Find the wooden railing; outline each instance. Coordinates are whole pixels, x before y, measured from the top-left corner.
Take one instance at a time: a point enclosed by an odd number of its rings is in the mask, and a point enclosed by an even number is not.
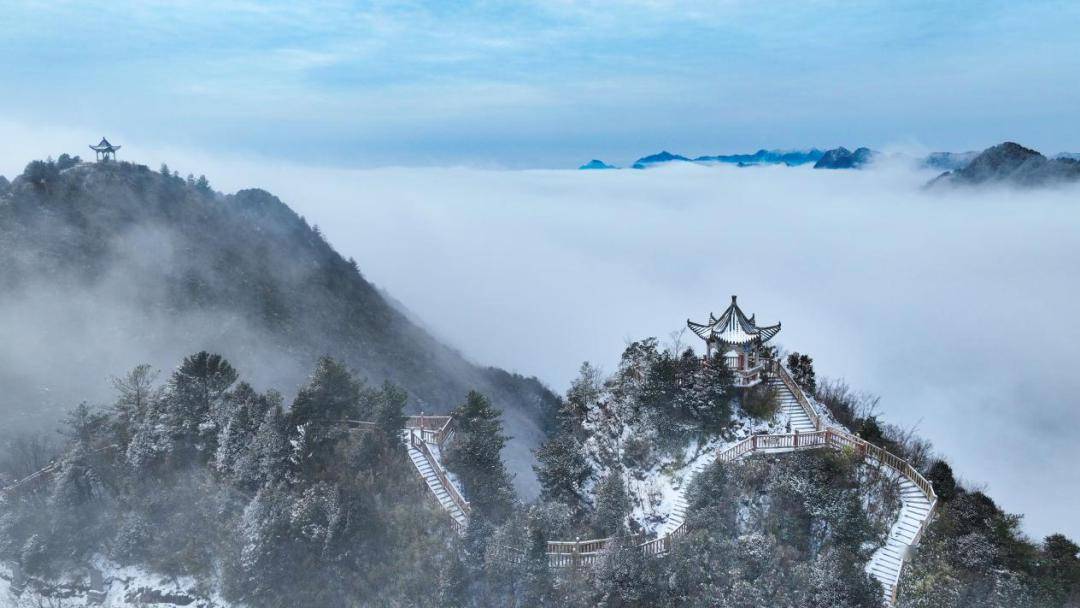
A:
[[[761,452],[827,448],[849,451],[881,466],[889,467],[915,484],[930,500],[930,512],[923,518],[912,544],[920,540],[938,500],[931,483],[905,460],[842,429],[829,426],[811,403],[805,394],[781,363],[775,360],[765,360],[762,365],[750,371],[760,374],[768,372],[776,374],[794,396],[800,407],[814,425],[815,431],[802,433],[751,435],[717,454],[715,460],[721,462],[732,462],[750,454]],[[426,444],[431,443],[441,447],[453,435],[454,423],[451,416],[422,416],[410,416],[406,423],[411,444],[422,452],[446,488],[452,499],[466,514],[471,513],[468,504],[449,480]],[[568,541],[549,541],[546,546],[549,565],[554,568],[571,568],[596,563],[605,555],[614,539],[610,538]],[[664,536],[640,543],[638,547],[647,555],[658,555],[670,552],[675,541],[688,532],[685,520]],[[517,562],[525,555],[520,549],[506,548],[506,559]],[[893,582],[890,604],[895,603],[898,580]]]
[[[60,465],[59,461],[54,460],[41,469],[4,487],[0,488],[0,494],[7,494],[21,489],[32,484],[36,481],[48,478],[53,473],[57,470]],[[95,455],[104,452],[118,449],[120,446],[116,444],[110,444],[95,449],[79,456],[80,459]]]
[[[779,361],[769,358],[768,363],[770,370],[777,375],[795,397],[800,406],[813,423],[816,430],[823,430],[823,422],[819,414],[806,397],[800,386],[794,381],[784,366]]]
[[[455,485],[449,479],[438,460],[434,456],[426,441],[421,438],[420,433],[410,432],[409,435],[410,445],[419,450],[433,470],[451,499],[462,511],[467,517],[471,512],[470,503],[460,494]]]
[[[747,387],[752,386],[760,382],[764,379],[764,374],[766,369],[764,360],[752,368],[745,370],[734,370],[734,385],[737,387]]]
[[[441,448],[454,432],[454,422],[452,416],[445,415],[437,416],[426,416],[422,414],[417,416],[410,416],[406,419],[405,428],[411,430],[417,431],[426,442],[437,445]]]
[[[547,546],[547,551],[548,555],[555,554],[591,553],[604,550],[611,539],[610,537],[597,539],[568,541],[548,541]]]

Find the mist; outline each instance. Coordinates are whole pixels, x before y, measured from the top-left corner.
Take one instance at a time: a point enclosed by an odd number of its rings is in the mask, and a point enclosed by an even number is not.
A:
[[[1077,272],[1080,189],[927,191],[922,186],[934,175],[897,163],[862,171],[816,171],[808,168],[672,166],[644,171],[507,171],[464,168],[340,170],[217,157],[182,151],[141,150],[135,144],[129,153],[152,166],[164,159],[182,172],[206,172],[215,188],[227,192],[254,185],[271,191],[320,228],[335,248],[358,261],[361,271],[434,334],[476,362],[539,377],[558,392],[564,391],[584,360],[612,370],[627,341],[653,335],[697,347],[684,322],[723,310],[732,294],[762,322],[782,321],[779,345],[813,355],[819,376],[844,378],[855,388],[881,395],[881,418],[927,437],[970,486],[985,488],[1007,510],[1024,514],[1025,529],[1036,538],[1054,531],[1080,536],[1071,505],[1078,499],[1077,377],[1072,371],[1080,330],[1072,315],[1080,286]],[[64,335],[91,346],[68,356],[108,362],[87,372],[99,390],[107,389],[105,368],[116,374],[141,361],[174,366],[179,346],[164,344],[159,355],[124,351],[120,333],[99,328],[124,327],[122,308],[111,322],[91,324],[78,320],[48,328],[19,325],[22,342]],[[239,356],[242,371],[261,386],[292,387],[301,379],[274,377],[287,364]],[[222,342],[221,319],[180,321],[192,347]],[[18,378],[20,366],[43,365],[31,350],[5,355],[5,373]],[[236,352],[267,352],[235,318]],[[529,472],[519,453],[514,462],[519,477]]]
[[[1025,529],[1036,539],[1054,531],[1080,536],[1072,505],[1080,498],[1077,393],[1080,381],[1073,370],[1080,330],[1073,316],[1080,283],[1075,264],[1080,253],[1078,189],[927,191],[921,187],[934,174],[897,164],[849,173],[780,167],[749,168],[677,166],[645,171],[490,171],[469,169],[344,171],[239,171],[240,179],[258,179],[324,230],[332,244],[359,261],[366,276],[400,300],[434,332],[476,360],[539,377],[563,392],[584,360],[612,370],[627,340],[650,336],[670,339],[691,319],[722,311],[732,294],[762,322],[783,322],[777,341],[784,347],[813,355],[819,376],[842,377],[858,389],[881,395],[880,415],[887,422],[917,429],[972,487],[983,487],[1008,510],[1024,514]],[[675,339],[694,346],[694,336],[683,333]]]

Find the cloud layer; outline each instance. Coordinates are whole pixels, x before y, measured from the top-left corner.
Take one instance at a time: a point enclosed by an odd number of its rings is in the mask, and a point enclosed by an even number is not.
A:
[[[1080,258],[1078,189],[1021,192],[1004,190],[931,193],[919,189],[929,175],[898,166],[855,173],[779,168],[705,168],[689,166],[637,172],[422,170],[286,173],[267,179],[288,201],[324,229],[333,244],[358,259],[367,276],[399,298],[434,330],[477,360],[539,375],[561,391],[585,359],[612,370],[626,340],[652,335],[666,337],[692,319],[723,309],[732,293],[763,321],[783,321],[780,344],[813,355],[821,375],[846,378],[854,387],[880,394],[885,419],[919,429],[972,485],[984,485],[1008,509],[1022,513],[1033,536],[1059,530],[1080,538],[1072,508],[1080,498],[1078,431],[1080,379],[1073,370],[1080,340],[1074,305],[1080,289],[1074,261]]]
[[[1074,261],[1080,258],[1078,188],[1037,191],[985,190],[926,192],[920,187],[931,175],[896,165],[855,172],[826,172],[809,169],[676,166],[654,170],[605,172],[444,169],[335,170],[245,161],[179,151],[147,150],[136,145],[124,150],[154,166],[163,159],[182,172],[206,170],[216,188],[229,191],[258,185],[272,191],[318,226],[344,255],[356,257],[364,274],[409,308],[436,334],[475,360],[540,377],[561,392],[585,359],[612,370],[626,341],[647,336],[668,337],[691,319],[722,310],[732,293],[763,321],[783,321],[780,344],[813,355],[821,375],[846,378],[854,387],[880,394],[886,420],[919,429],[972,485],[984,485],[1009,510],[1024,513],[1028,529],[1036,536],[1059,530],[1080,538],[1072,507],[1080,498],[1078,431],[1080,379],[1073,370],[1080,340],[1074,305],[1080,289]],[[77,140],[82,135],[37,130],[42,137],[24,139],[29,147]],[[0,158],[4,173],[21,164],[12,151]],[[15,142],[31,131],[7,127],[8,140]]]

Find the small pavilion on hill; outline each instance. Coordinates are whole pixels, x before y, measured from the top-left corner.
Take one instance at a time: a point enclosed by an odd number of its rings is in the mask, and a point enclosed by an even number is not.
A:
[[[122,147],[120,146],[111,144],[104,136],[98,145],[89,145],[90,149],[94,150],[96,154],[96,158],[99,162],[112,160],[116,161],[116,151]]]
[[[744,383],[758,377],[764,358],[762,354],[763,345],[780,331],[781,327],[780,323],[768,326],[758,326],[754,315],[747,317],[737,304],[737,296],[733,295],[729,307],[718,317],[710,313],[708,322],[703,324],[687,320],[688,327],[706,342],[707,357],[711,358],[714,353],[722,353],[726,363]]]

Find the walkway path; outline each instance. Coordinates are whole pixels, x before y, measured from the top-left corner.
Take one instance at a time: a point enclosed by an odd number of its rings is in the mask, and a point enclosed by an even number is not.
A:
[[[874,553],[865,570],[883,585],[885,606],[894,604],[900,574],[910,548],[917,543],[930,520],[936,500],[931,484],[915,469],[898,457],[826,422],[781,364],[772,363],[769,383],[778,393],[782,412],[791,423],[791,433],[750,436],[717,454],[716,461],[731,462],[755,453],[781,453],[804,449],[828,448],[853,451],[865,457],[867,463],[891,471],[900,484],[902,505],[897,522],[891,528],[885,544]],[[432,492],[460,530],[467,526],[470,510],[460,491],[442,468],[440,458],[442,448],[453,433],[453,420],[449,417],[420,417],[409,418],[404,435],[411,459]],[[548,545],[549,564],[553,567],[571,567],[593,563],[601,559],[610,540],[606,539],[550,541]],[[685,531],[686,499],[685,493],[675,501],[673,509],[658,538],[642,543],[641,548],[647,554],[665,554]],[[704,461],[694,467],[693,474],[698,473],[712,463]]]
[[[866,463],[890,471],[900,485],[901,507],[898,519],[891,528],[886,541],[872,556],[864,570],[882,584],[886,607],[895,603],[898,582],[910,548],[916,544],[930,521],[937,499],[931,484],[916,470],[904,460],[841,429],[830,425],[824,420],[784,367],[773,362],[768,382],[778,393],[782,413],[790,420],[791,432],[782,434],[753,435],[727,448],[716,456],[717,461],[731,462],[755,453],[781,453],[804,449],[827,448],[852,451],[864,457]],[[408,417],[402,436],[412,463],[440,505],[448,514],[456,529],[463,533],[472,510],[451,475],[442,466],[442,450],[454,433],[454,422],[451,416],[421,416]],[[548,542],[548,559],[551,567],[573,567],[597,562],[602,559],[611,538]],[[685,493],[675,501],[672,512],[659,536],[640,545],[643,552],[653,555],[669,552],[674,542],[686,532],[685,520],[687,505]],[[13,493],[51,476],[59,464],[51,463],[45,468],[0,490],[0,496]],[[376,428],[375,422],[344,421],[357,429]],[[698,473],[711,463],[703,461],[694,467],[693,474]],[[88,455],[116,448],[110,445],[98,449]]]

